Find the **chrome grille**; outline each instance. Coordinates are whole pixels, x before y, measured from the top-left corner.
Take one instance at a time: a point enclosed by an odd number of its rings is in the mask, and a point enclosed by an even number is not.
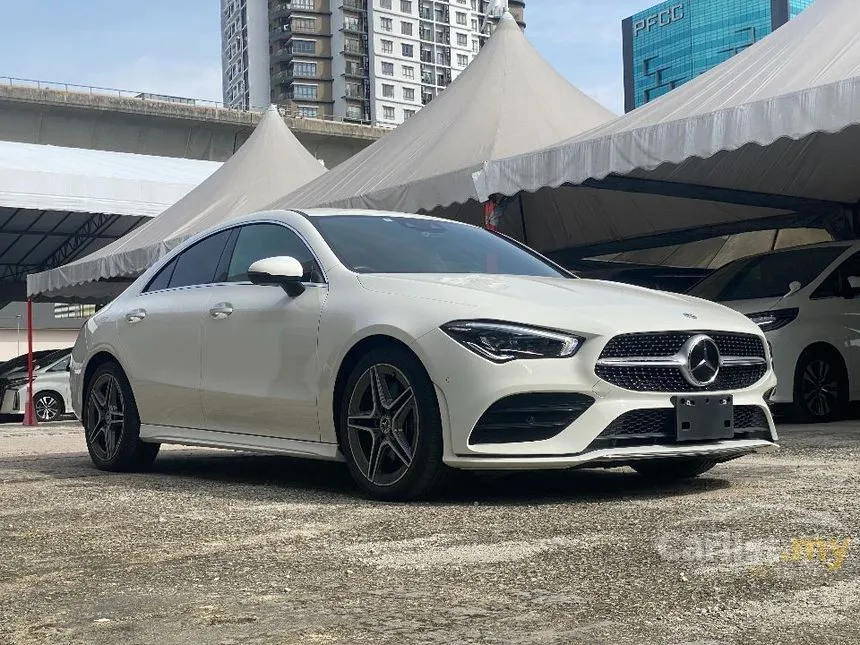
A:
[[[691,331],[684,332],[646,333],[621,335],[611,339],[602,352],[595,370],[596,375],[607,382],[627,390],[647,392],[706,392],[740,390],[750,387],[762,379],[767,372],[766,353],[763,341],[757,335]],[[719,349],[723,362],[716,380],[707,386],[701,387],[691,384],[683,375],[679,354],[687,341],[697,335],[706,335],[714,341]]]

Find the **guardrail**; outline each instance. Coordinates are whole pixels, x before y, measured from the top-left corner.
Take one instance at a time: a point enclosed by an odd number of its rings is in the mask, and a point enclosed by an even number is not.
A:
[[[196,106],[228,110],[245,113],[257,113],[265,111],[269,106],[252,107],[248,108],[227,105],[222,102],[154,93],[59,82],[0,76],[0,86],[21,87],[103,96],[112,96],[118,98]],[[277,102],[278,108],[283,116],[297,119],[333,122],[391,129],[391,124],[370,121],[350,119],[341,116],[325,115],[314,117],[309,117],[300,113],[298,105],[290,102]]]

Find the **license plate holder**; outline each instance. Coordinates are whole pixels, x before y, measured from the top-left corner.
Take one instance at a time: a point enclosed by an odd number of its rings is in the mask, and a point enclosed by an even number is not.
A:
[[[673,397],[673,402],[676,412],[676,437],[678,442],[731,439],[734,435],[733,397],[729,395],[698,395],[682,396]]]

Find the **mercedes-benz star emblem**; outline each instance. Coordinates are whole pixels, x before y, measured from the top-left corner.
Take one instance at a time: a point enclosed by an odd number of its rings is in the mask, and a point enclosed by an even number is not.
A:
[[[681,351],[687,362],[682,366],[683,377],[692,385],[698,387],[705,387],[714,383],[719,373],[721,359],[719,349],[715,342],[710,337],[703,335],[697,335],[688,340]]]

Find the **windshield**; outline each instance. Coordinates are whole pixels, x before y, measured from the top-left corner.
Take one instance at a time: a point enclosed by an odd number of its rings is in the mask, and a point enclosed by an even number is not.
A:
[[[480,228],[453,222],[396,216],[372,216],[345,215],[337,216],[310,217],[312,222],[343,264],[352,270],[361,273],[472,273],[565,278],[573,277],[506,239]]]
[[[689,293],[698,297],[718,302],[781,297],[788,293],[790,282],[799,282],[803,288],[813,281],[848,248],[844,246],[797,249],[742,259],[729,264],[714,273],[692,288]]]

